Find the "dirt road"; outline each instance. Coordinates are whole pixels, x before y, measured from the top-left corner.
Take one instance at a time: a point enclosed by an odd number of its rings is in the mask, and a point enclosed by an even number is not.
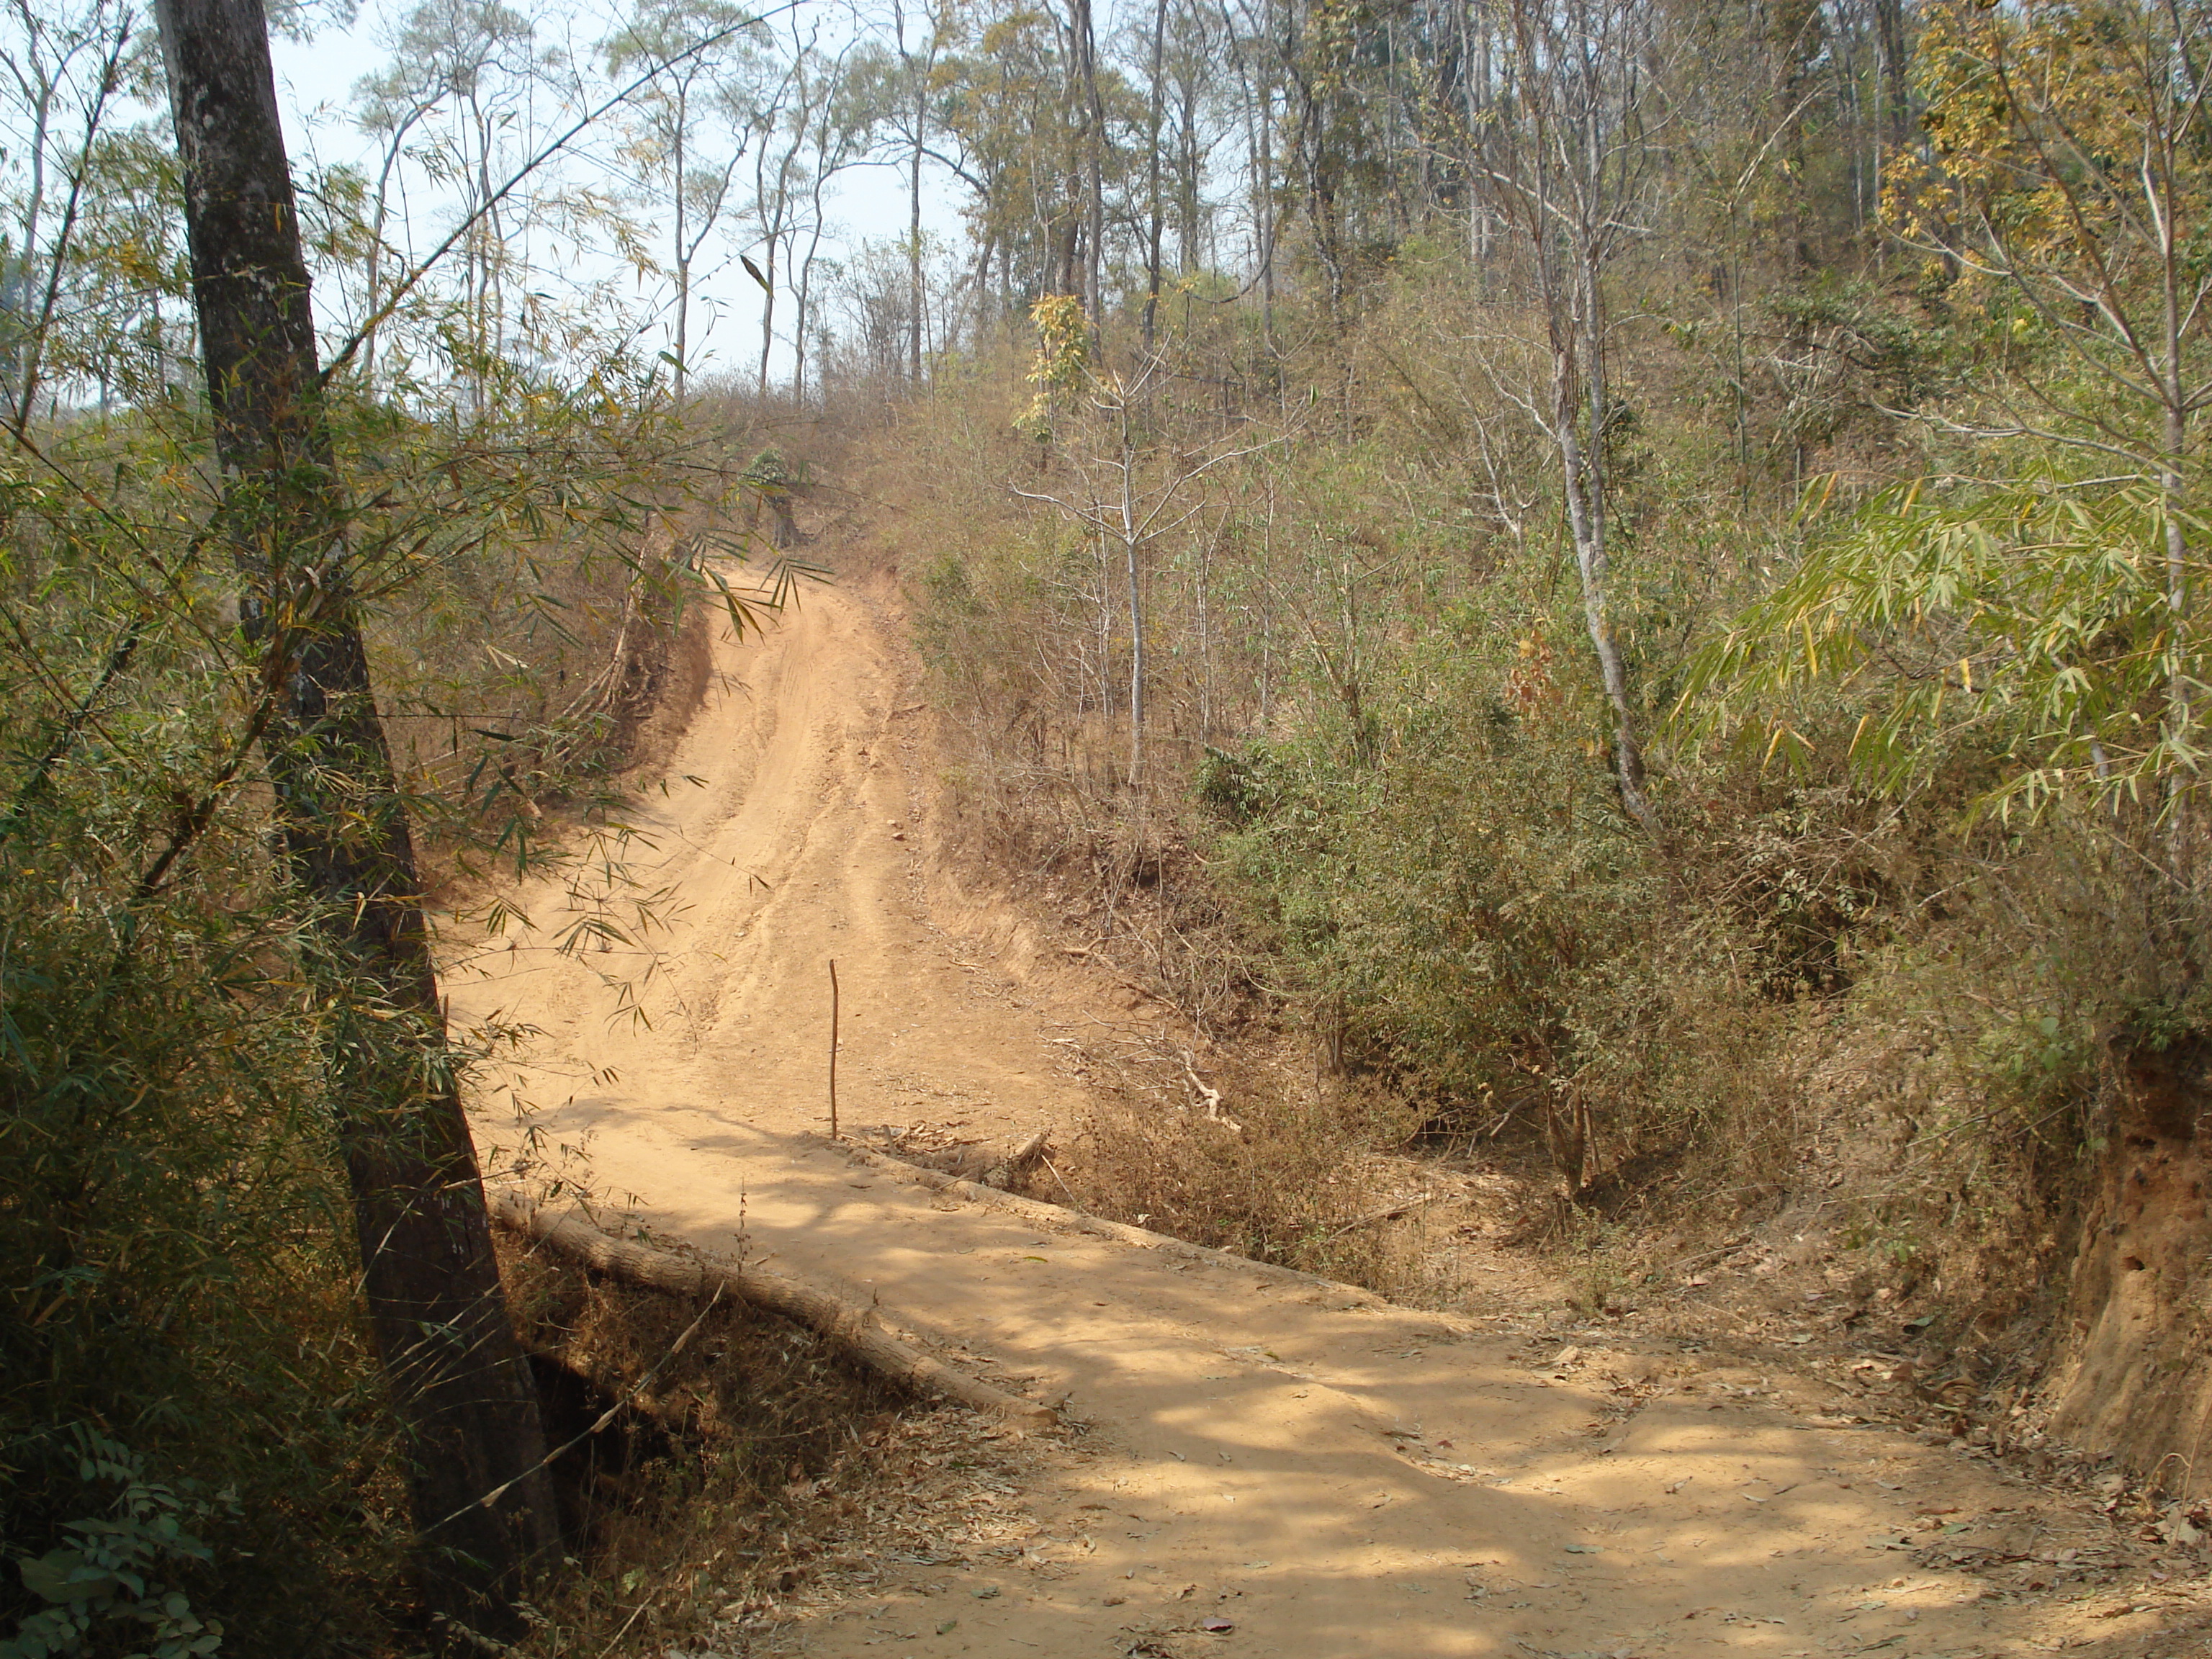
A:
[[[828,591],[762,640],[717,644],[722,676],[636,814],[632,861],[659,915],[651,938],[592,938],[569,956],[553,943],[593,909],[569,887],[541,884],[514,897],[532,924],[452,951],[447,978],[459,1017],[526,1021],[537,1029],[507,1079],[540,1106],[546,1141],[583,1148],[598,1189],[708,1251],[734,1248],[860,1297],[946,1356],[1065,1406],[1082,1431],[1044,1449],[1030,1490],[977,1499],[1001,1511],[993,1547],[951,1542],[834,1589],[770,1643],[817,1655],[1149,1656],[1569,1655],[2007,1655],[2063,1647],[2107,1656],[2202,1651],[2158,1632],[2197,1604],[2189,1589],[2111,1590],[2067,1570],[2099,1546],[2092,1518],[1961,1452],[1811,1411],[1691,1352],[1624,1353],[1539,1308],[1498,1305],[1446,1317],[1390,1306],[1363,1292],[1130,1243],[929,1191],[822,1146],[830,957],[842,982],[842,1110],[847,1127],[932,1121],[978,1135],[1073,1127],[1085,1104],[1069,1033],[1088,1016],[1082,983],[1031,974],[1015,923],[954,908],[929,864],[928,765],[908,729],[919,711],[910,669],[862,593]],[[496,1165],[510,1161],[515,1136],[497,1098],[486,1099],[479,1128]]]

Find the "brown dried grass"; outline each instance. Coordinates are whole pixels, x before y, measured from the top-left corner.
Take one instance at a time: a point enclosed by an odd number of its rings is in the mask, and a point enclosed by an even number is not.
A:
[[[1056,1169],[1064,1193],[1085,1210],[1194,1243],[1391,1293],[1400,1288],[1407,1264],[1376,1212],[1394,1206],[1389,1182],[1378,1173],[1376,1148],[1404,1144],[1415,1125],[1401,1105],[1385,1093],[1297,1066],[1285,1052],[1255,1057],[1248,1048],[1217,1055],[1200,1072],[1188,1053],[1157,1043],[1120,1057],[1091,1055],[1098,1103],[1081,1141]]]

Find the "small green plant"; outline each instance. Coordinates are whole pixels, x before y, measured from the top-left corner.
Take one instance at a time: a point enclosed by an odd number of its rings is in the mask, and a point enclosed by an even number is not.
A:
[[[46,1604],[21,1619],[14,1635],[0,1639],[0,1659],[46,1659],[130,1648],[131,1659],[191,1659],[220,1652],[223,1627],[195,1614],[188,1596],[171,1581],[188,1564],[211,1560],[211,1551],[185,1524],[235,1503],[206,1499],[149,1479],[143,1458],[129,1447],[78,1424],[70,1431],[77,1480],[94,1492],[112,1494],[97,1515],[63,1525],[69,1541],[40,1554],[14,1560],[25,1588]]]
[[[1017,422],[1018,429],[1042,444],[1050,442],[1058,414],[1085,383],[1091,368],[1087,319],[1077,297],[1060,295],[1042,297],[1031,308],[1031,319],[1038,332],[1038,345],[1034,362],[1026,380],[1036,389],[1031,402]]]
[[[1637,1281],[1636,1275],[1618,1255],[1619,1231],[1588,1212],[1572,1209],[1568,1212],[1569,1298],[1576,1310],[1589,1317],[1598,1317],[1615,1310],[1632,1291]]]

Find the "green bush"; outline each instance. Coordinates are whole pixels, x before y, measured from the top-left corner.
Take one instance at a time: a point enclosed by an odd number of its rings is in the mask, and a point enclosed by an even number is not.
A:
[[[76,1424],[62,1454],[74,1454],[79,1484],[102,1499],[94,1516],[64,1523],[68,1541],[38,1557],[19,1557],[16,1565],[25,1588],[47,1605],[23,1617],[15,1637],[0,1640],[0,1659],[56,1659],[125,1645],[141,1650],[151,1659],[191,1659],[218,1653],[223,1643],[222,1624],[204,1622],[193,1611],[189,1597],[162,1576],[214,1559],[210,1548],[183,1524],[211,1513],[218,1504],[234,1510],[235,1498],[205,1499],[147,1480],[143,1459],[119,1443]]]
[[[21,1653],[212,1652],[314,1653],[367,1618],[360,1584],[396,1568],[373,1358],[357,1326],[345,1197],[319,1105],[313,1007],[270,984],[266,969],[285,950],[283,923],[256,904],[264,854],[244,824],[214,825],[192,878],[155,898],[131,890],[135,866],[108,850],[155,838],[174,811],[127,787],[112,750],[63,769],[41,799],[16,799],[0,850],[0,1626]]]

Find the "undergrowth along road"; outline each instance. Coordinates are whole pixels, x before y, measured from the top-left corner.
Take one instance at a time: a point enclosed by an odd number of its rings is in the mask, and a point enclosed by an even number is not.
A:
[[[1158,1019],[1121,984],[1042,951],[1022,918],[963,898],[938,860],[919,692],[883,591],[818,591],[763,637],[717,641],[717,680],[632,820],[630,895],[649,895],[653,918],[559,951],[556,939],[606,909],[573,873],[508,896],[531,926],[449,946],[446,975],[457,1018],[534,1028],[478,1103],[489,1172],[580,1176],[599,1200],[704,1252],[740,1253],[857,1298],[947,1359],[1063,1407],[1067,1431],[1035,1443],[1019,1482],[980,1484],[966,1502],[996,1524],[819,1580],[774,1610],[734,1617],[714,1638],[722,1652],[1034,1656],[1675,1655],[2000,1656],[2057,1649],[2118,1657],[2203,1652],[2196,1583],[2151,1577],[2096,1508],[1899,1430],[1825,1413],[1789,1379],[1726,1370],[1675,1340],[1630,1351],[1510,1291],[1477,1292],[1450,1315],[1395,1306],[1368,1292],[1185,1251],[920,1184],[823,1142],[832,957],[842,983],[841,1107],[847,1128],[946,1141],[1076,1133],[1088,1108],[1081,1054],[1055,1022],[1089,1011],[1127,1025]],[[536,1151],[519,1150],[507,1090],[535,1107]]]

